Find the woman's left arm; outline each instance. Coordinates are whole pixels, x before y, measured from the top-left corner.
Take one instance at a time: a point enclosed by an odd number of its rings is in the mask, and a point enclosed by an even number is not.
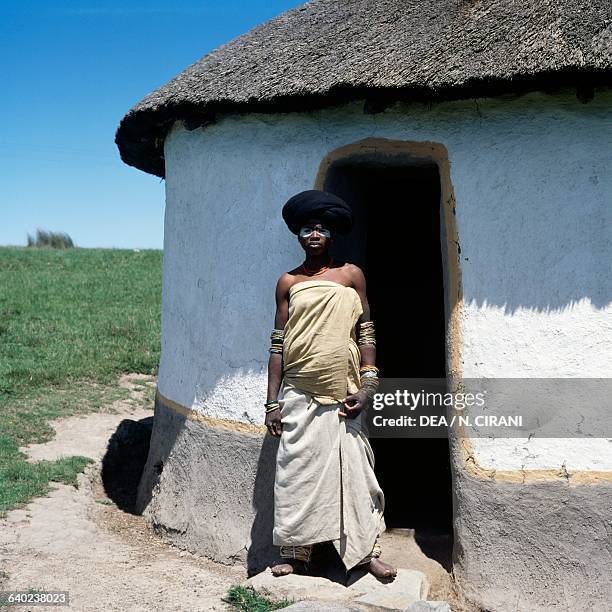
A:
[[[363,311],[359,319],[357,326],[357,331],[358,341],[363,339],[360,332],[362,323],[371,322],[369,304],[367,299],[366,286],[366,280],[363,272],[358,266],[354,266],[355,270],[353,278],[353,285],[359,296],[361,301]],[[360,343],[359,347],[361,354],[361,366],[368,365],[376,366],[376,345],[369,343]]]
[[[375,368],[376,358],[376,348],[374,336],[373,323],[370,318],[370,310],[367,298],[365,277],[363,272],[357,265],[351,265],[352,285],[359,295],[363,311],[357,324],[357,335],[361,357],[361,369],[369,365],[371,373],[378,373]],[[347,409],[339,414],[348,418],[356,418],[366,406],[376,390],[378,383],[378,379],[371,375],[361,376],[361,387],[359,391],[346,397],[343,402]]]

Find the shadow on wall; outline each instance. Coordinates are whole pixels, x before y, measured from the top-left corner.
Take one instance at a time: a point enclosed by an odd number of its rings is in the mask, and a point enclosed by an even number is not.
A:
[[[604,184],[594,186],[593,181],[598,181],[596,164],[590,168],[587,160],[573,168],[569,175],[558,180],[525,159],[508,159],[522,179],[513,181],[509,172],[506,184],[478,175],[474,180],[473,193],[480,194],[479,201],[464,202],[458,192],[456,206],[464,303],[501,308],[505,314],[512,314],[519,309],[548,313],[561,312],[570,309],[581,301],[588,300],[597,309],[602,310],[612,302],[612,286],[609,273],[609,263],[612,252],[612,235],[606,219],[609,215],[609,192]],[[550,150],[551,165],[559,153]]]
[[[136,514],[142,514],[151,502],[154,488],[159,481],[162,472],[176,440],[176,433],[182,424],[175,428],[168,429],[165,422],[161,419],[163,408],[160,404],[157,394],[155,400],[155,411],[149,451],[140,481],[137,485],[137,496],[134,510]],[[176,420],[185,422],[184,416],[176,414]]]
[[[279,439],[266,434],[261,448],[254,485],[253,504],[255,515],[251,530],[251,543],[247,556],[247,568],[249,576],[257,574],[278,558],[278,549],[272,545],[272,536],[274,517],[274,486],[276,462],[276,456],[279,444]]]

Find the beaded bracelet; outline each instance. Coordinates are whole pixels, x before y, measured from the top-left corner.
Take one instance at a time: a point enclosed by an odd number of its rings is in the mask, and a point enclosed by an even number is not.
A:
[[[266,408],[265,412],[268,413],[280,408],[280,404],[277,399],[264,404],[265,409]]]
[[[361,381],[361,386],[360,390],[366,393],[368,399],[372,399],[378,388],[378,377],[374,378],[370,378]]]
[[[369,371],[369,370],[361,373],[360,378],[378,378],[378,373],[374,371]]]
[[[278,329],[274,328],[270,336],[271,344],[269,351],[271,353],[282,353],[284,337],[284,329]]]

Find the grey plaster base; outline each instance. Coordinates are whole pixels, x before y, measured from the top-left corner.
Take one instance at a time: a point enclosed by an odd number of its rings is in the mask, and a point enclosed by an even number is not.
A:
[[[473,477],[453,465],[455,523],[454,571],[459,587],[470,601],[487,611],[579,610],[607,609],[612,599],[612,483],[572,486],[559,481],[528,484],[496,482]],[[150,451],[138,491],[138,507],[155,527],[163,531],[179,546],[223,563],[244,563],[251,575],[262,570],[276,559],[277,552],[271,543],[273,511],[273,486],[277,441],[268,436],[242,433],[189,420],[157,402]]]
[[[453,561],[455,580],[468,600],[485,610],[498,611],[539,611],[564,610],[579,611],[609,609],[612,599],[612,507],[612,483],[606,483],[571,486],[567,483],[553,481],[527,484],[486,481],[455,470],[454,484],[455,534]]]
[[[225,564],[243,563],[248,566],[250,575],[259,572],[277,559],[277,549],[272,546],[273,506],[273,489],[276,451],[279,442],[268,435],[241,433],[191,420],[166,407],[157,399],[149,456],[139,485],[137,507],[154,527],[162,531],[178,546]]]

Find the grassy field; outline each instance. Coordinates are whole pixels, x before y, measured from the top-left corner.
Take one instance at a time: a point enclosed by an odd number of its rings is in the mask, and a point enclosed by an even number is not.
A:
[[[0,247],[0,516],[10,509],[24,504],[34,496],[47,493],[49,480],[76,483],[76,476],[90,460],[82,457],[75,457],[52,462],[27,463],[17,447],[33,442],[48,440],[53,432],[47,423],[52,419],[95,410],[127,393],[116,385],[119,375],[129,372],[155,374],[159,360],[160,340],[161,265],[163,252],[150,250],[63,249]]]

